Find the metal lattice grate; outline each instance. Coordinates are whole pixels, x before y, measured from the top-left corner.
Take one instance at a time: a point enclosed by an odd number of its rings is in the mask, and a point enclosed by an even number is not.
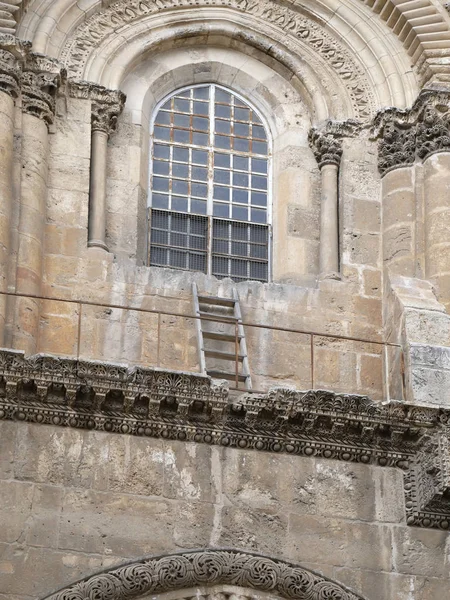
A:
[[[181,269],[207,272],[207,255],[208,221],[206,217],[159,210],[151,210],[150,266],[163,266]]]

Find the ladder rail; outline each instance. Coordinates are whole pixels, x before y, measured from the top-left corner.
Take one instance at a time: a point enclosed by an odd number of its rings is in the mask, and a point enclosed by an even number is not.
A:
[[[252,384],[247,349],[244,327],[242,323],[242,316],[241,314],[239,297],[236,288],[233,286],[233,297],[235,300],[234,312],[237,320],[237,331],[236,340],[239,340],[239,347],[240,353],[243,357],[242,364],[242,371],[246,378],[245,382],[246,388],[249,392],[252,388]],[[238,361],[236,361],[237,365]]]
[[[204,346],[204,342],[199,304],[197,284],[194,282],[192,285],[193,299],[194,307],[194,311],[197,318],[195,319],[196,323],[196,327],[198,344],[198,356],[201,372],[201,373],[205,375],[207,374],[205,353]]]

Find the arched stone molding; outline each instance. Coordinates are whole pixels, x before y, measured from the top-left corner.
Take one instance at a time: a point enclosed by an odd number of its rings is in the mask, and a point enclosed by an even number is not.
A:
[[[242,596],[247,597],[245,589],[265,593],[288,600],[324,600],[329,598],[335,600],[363,600],[362,596],[357,595],[339,583],[335,582],[302,567],[284,561],[245,551],[204,549],[206,550],[177,553],[151,558],[147,558],[99,573],[67,587],[45,598],[44,600],[80,600],[84,598],[96,598],[96,600],[125,600],[157,595],[173,591],[182,592],[176,595],[180,599],[198,595],[198,586],[204,590],[214,586],[239,586]]]
[[[367,24],[367,9],[351,0],[337,3],[333,0],[317,3],[308,3],[302,8],[260,2],[254,3],[244,0],[236,0],[233,4],[215,0],[213,8],[211,2],[206,3],[210,10],[222,11],[222,6],[226,6],[229,13],[242,16],[247,27],[251,16],[253,32],[265,26],[268,32],[278,31],[282,40],[288,40],[291,45],[297,40],[302,42],[303,47],[310,45],[314,51],[332,66],[349,87],[354,82],[354,94],[360,96],[363,92],[373,95],[371,114],[378,108],[388,105],[404,106],[411,103],[417,94],[417,86],[411,71],[408,57],[403,53],[400,42],[392,35],[386,35],[386,28],[377,17]],[[72,6],[67,0],[53,2],[45,17],[36,20],[34,29],[23,24],[24,28],[21,34],[32,38],[37,49],[62,58],[72,70],[72,74],[94,81],[81,64],[88,62],[88,56],[94,53],[98,55],[98,45],[109,36],[132,39],[133,33],[130,26],[143,18],[152,20],[149,15],[156,16],[172,9],[179,13],[184,8],[183,20],[186,26],[190,13],[196,20],[201,14],[202,0],[197,1],[195,7],[179,2],[157,2],[142,1],[116,2],[92,14],[100,2],[93,1],[88,12],[81,11],[77,4]],[[120,26],[120,36],[116,31]]]

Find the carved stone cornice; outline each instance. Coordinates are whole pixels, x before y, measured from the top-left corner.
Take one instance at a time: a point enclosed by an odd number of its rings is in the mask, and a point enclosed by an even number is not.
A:
[[[94,575],[60,590],[42,600],[77,600],[94,598],[98,600],[120,600],[136,598],[145,595],[150,597],[166,592],[180,591],[180,599],[182,591],[201,586],[202,588],[224,585],[238,586],[245,589],[271,593],[271,595],[288,600],[296,599],[321,600],[363,600],[361,596],[355,594],[341,584],[300,566],[254,553],[231,549],[227,550],[206,549],[198,551],[188,551],[155,557],[150,557]],[[251,600],[245,596],[238,596],[244,600]]]
[[[26,357],[19,351],[0,350],[0,419],[13,420],[126,434],[188,441],[231,447],[332,459],[399,468],[404,471],[407,521],[410,525],[448,529],[450,525],[450,497],[449,436],[450,410],[409,405],[397,402],[382,404],[372,402],[368,397],[320,391],[301,391],[285,388],[275,388],[263,395],[245,393],[236,399],[229,398],[226,382],[215,382],[206,376],[139,367],[128,368],[122,365],[41,355]]]
[[[24,65],[21,77],[22,95],[22,109],[25,114],[29,114],[43,120],[49,125],[53,123],[56,105],[56,94],[59,87],[66,74],[60,63],[54,59],[36,54],[30,54]]]

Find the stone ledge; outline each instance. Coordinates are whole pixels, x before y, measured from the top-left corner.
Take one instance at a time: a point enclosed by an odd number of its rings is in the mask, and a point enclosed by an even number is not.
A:
[[[450,491],[449,410],[408,405],[397,402],[375,403],[366,397],[317,390],[301,391],[288,388],[273,388],[266,394],[244,393],[235,399],[231,397],[226,383],[202,375],[135,366],[130,369],[125,365],[45,355],[26,356],[21,352],[4,349],[0,351],[0,419],[12,420],[109,432],[178,440],[304,456],[312,456],[401,468],[405,474],[406,515],[408,525],[450,529]]]

